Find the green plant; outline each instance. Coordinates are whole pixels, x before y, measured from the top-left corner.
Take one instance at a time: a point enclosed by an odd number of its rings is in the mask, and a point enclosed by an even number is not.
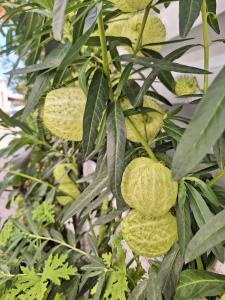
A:
[[[180,38],[170,41],[166,40],[166,29],[159,16],[153,16],[178,1],[150,0],[146,1],[56,0],[7,0],[1,3],[4,14],[1,20],[1,29],[7,43],[0,49],[3,55],[14,53],[18,59],[9,75],[9,80],[22,78],[26,103],[25,107],[11,117],[0,109],[0,126],[4,128],[6,133],[1,139],[9,134],[12,138],[6,148],[0,150],[0,158],[5,162],[0,170],[4,172],[4,178],[0,183],[0,194],[6,191],[8,195],[7,208],[17,205],[17,211],[3,225],[0,231],[0,299],[59,300],[89,299],[98,300],[149,299],[159,300],[216,299],[225,293],[225,276],[210,272],[213,263],[218,260],[224,263],[225,210],[225,187],[217,183],[225,174],[225,84],[224,67],[209,86],[211,71],[209,49],[216,42],[223,47],[223,39],[209,40],[209,26],[218,34],[220,30],[216,12],[217,0],[179,0]],[[204,66],[200,68],[176,62],[196,47],[204,51]],[[202,17],[203,44],[197,44],[195,40],[186,38],[200,13]],[[198,106],[192,118],[184,117],[182,110],[187,102]],[[94,173],[86,174],[86,163],[90,160],[97,165]],[[140,255],[144,255],[148,263],[144,266]],[[166,45],[165,54],[160,53],[160,49]],[[201,77],[205,83],[201,87]],[[169,92],[164,94],[165,87]]]

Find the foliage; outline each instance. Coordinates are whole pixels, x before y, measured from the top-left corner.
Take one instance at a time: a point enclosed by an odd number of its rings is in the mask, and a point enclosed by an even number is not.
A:
[[[153,0],[138,1],[66,0],[1,1],[1,34],[5,36],[6,43],[0,50],[2,56],[14,55],[17,59],[8,75],[11,82],[22,80],[25,107],[12,116],[0,109],[0,130],[6,133],[0,138],[10,137],[8,146],[0,150],[1,170],[5,178],[0,183],[0,196],[6,191],[8,196],[7,208],[18,206],[15,213],[0,229],[0,299],[59,300],[87,299],[100,300],[159,300],[216,299],[225,293],[225,276],[212,273],[211,266],[218,260],[224,263],[225,205],[225,187],[218,182],[225,174],[225,121],[225,67],[212,79],[209,50],[216,41],[220,47],[224,41],[223,36],[211,41],[208,32],[210,27],[219,35],[220,27],[216,12],[218,0],[177,1]],[[165,26],[160,18],[160,11],[165,10],[167,18],[175,18],[167,13],[167,9],[179,5],[180,38],[173,40],[166,39]],[[197,47],[204,52],[204,66],[200,67],[179,63],[187,53]],[[199,44],[193,39],[187,38],[198,16],[202,17],[203,42]],[[162,258],[145,257],[146,264],[138,254],[142,254],[148,246],[155,255],[164,254]],[[187,103],[197,107],[193,116],[184,118],[184,110]],[[159,241],[163,251],[155,252]],[[159,227],[160,219],[167,222]],[[126,230],[122,230],[122,223],[127,225]],[[134,245],[133,252],[127,244]]]

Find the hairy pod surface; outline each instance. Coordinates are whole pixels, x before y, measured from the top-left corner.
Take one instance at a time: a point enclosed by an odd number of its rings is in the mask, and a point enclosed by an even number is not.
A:
[[[152,1],[152,0],[117,0],[111,0],[111,1],[115,7],[119,9],[124,12],[133,12],[145,9]]]
[[[156,111],[148,112],[143,114],[139,114],[135,115],[129,117],[130,119],[141,134],[149,143],[155,138],[163,126],[163,120],[164,112],[162,108],[153,100],[145,96],[143,106],[149,108],[153,109]],[[133,142],[139,143],[140,142],[133,130],[128,121],[125,120],[127,132],[127,139]],[[130,100],[125,99],[122,103],[122,106],[124,110],[130,109],[133,108],[129,101]]]
[[[81,141],[83,133],[83,117],[86,101],[86,97],[83,92],[79,87],[68,87],[62,88],[49,92],[47,96],[45,102],[43,116],[43,120],[45,125],[50,132],[56,136],[69,141]]]
[[[107,31],[107,35],[112,36],[116,36],[129,38],[134,46],[137,41],[139,34],[143,18],[143,13],[139,13],[132,16],[123,15],[116,18],[114,20],[109,26]],[[149,15],[146,23],[142,38],[142,45],[146,45],[152,43],[160,43],[165,41],[166,37],[166,30],[164,25],[159,17]],[[150,49],[156,51],[160,51],[162,45],[149,45],[144,48]],[[129,51],[130,51],[130,48],[124,47]]]
[[[176,218],[170,213],[168,213],[163,216],[158,218],[152,217],[147,217],[135,210],[131,210],[127,216],[124,220],[122,224],[122,234],[124,239],[128,244],[131,249],[138,255],[149,257],[155,257],[164,255],[172,246],[176,242],[178,237],[177,230],[177,225]]]
[[[123,175],[121,187],[122,194],[125,201],[129,207],[133,208],[142,214],[148,217],[158,217],[162,216],[168,212],[176,202],[177,195],[178,189],[178,185],[176,181],[173,181],[171,172],[169,169],[159,162],[156,162],[151,159],[145,157],[141,157],[133,160],[126,168]]]
[[[56,166],[53,173],[55,179],[59,184],[59,191],[60,191],[69,195],[67,196],[57,196],[57,201],[63,206],[71,202],[77,198],[80,194],[80,191],[78,187],[71,179],[68,174],[71,170],[76,176],[78,172],[76,168],[73,164],[61,164]]]
[[[182,96],[186,95],[195,94],[197,90],[198,84],[196,77],[192,76],[180,76],[177,80],[175,88],[175,91],[177,96]]]

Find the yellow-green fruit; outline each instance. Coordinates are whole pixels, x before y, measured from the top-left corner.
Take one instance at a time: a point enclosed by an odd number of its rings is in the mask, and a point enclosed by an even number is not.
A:
[[[83,133],[83,116],[85,108],[86,101],[86,97],[83,92],[79,87],[68,87],[62,88],[49,92],[47,96],[45,102],[43,116],[43,120],[46,127],[56,136],[69,141],[81,141]]]
[[[177,96],[182,96],[186,95],[195,94],[197,90],[198,85],[196,77],[190,76],[183,76],[179,77],[176,83],[175,90]]]
[[[68,174],[71,170],[76,176],[78,172],[76,167],[74,165],[70,164],[61,164],[56,166],[53,173],[55,179],[59,185],[58,190],[66,194],[68,194],[68,196],[59,196],[57,197],[57,201],[63,206],[75,200],[80,195],[80,191],[76,184],[71,180]]]
[[[153,141],[155,137],[156,137],[163,126],[163,122],[164,112],[162,108],[153,100],[146,97],[145,96],[143,106],[149,108],[156,110],[156,113],[155,111],[149,112],[142,114],[133,115],[129,117],[143,137],[149,142]],[[140,141],[135,134],[132,128],[127,120],[125,120],[127,132],[127,139],[133,142],[139,143]],[[125,110],[133,108],[130,103],[127,99],[125,99],[122,104],[123,110]]]
[[[164,25],[160,19],[161,18],[159,18],[155,16],[148,16],[148,17],[143,34],[142,39],[142,46],[151,43],[157,43],[164,42],[166,38],[166,30]],[[123,34],[132,41],[133,44],[136,44],[140,31],[142,24],[143,17],[143,13],[139,13],[130,18],[125,29],[123,30]],[[160,45],[155,45],[157,46],[148,46],[145,48],[150,49],[156,51],[160,51],[161,47]]]
[[[133,12],[141,10],[146,8],[152,1],[153,0],[110,0],[116,8],[117,8],[124,12]]]
[[[152,217],[147,217],[135,210],[132,210],[124,220],[122,224],[122,234],[124,239],[128,244],[133,251],[138,255],[148,257],[155,257],[164,255],[172,246],[177,240],[177,225],[176,218],[170,213],[168,213],[163,216],[158,218]]]
[[[126,15],[119,16],[118,18],[115,18],[113,22],[109,24],[109,27],[106,33],[109,36],[117,36],[129,38],[132,42],[133,45],[135,45],[139,36],[140,31],[143,18],[143,13],[139,13],[131,17],[129,17]],[[166,32],[165,27],[161,20],[157,17],[149,15],[146,24],[143,34],[142,41],[142,46],[151,43],[155,43],[164,42],[166,38]],[[154,46],[147,46],[146,49],[151,49],[155,51],[160,51],[161,47],[159,44]],[[126,47],[127,51],[130,48]]]
[[[221,298],[220,300],[225,300],[225,293]]]
[[[123,175],[121,187],[122,194],[125,201],[128,205],[141,213],[146,216],[151,217],[157,217],[162,216],[168,212],[175,203],[176,201],[178,189],[178,185],[176,181],[173,181],[171,171],[161,163],[145,157],[141,157],[133,160],[126,168]]]

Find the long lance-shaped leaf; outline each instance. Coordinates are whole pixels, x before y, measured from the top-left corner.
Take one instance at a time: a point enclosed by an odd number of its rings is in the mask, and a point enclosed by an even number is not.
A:
[[[112,193],[116,197],[118,201],[122,198],[120,188],[122,176],[124,169],[124,161],[126,141],[126,136],[125,121],[123,113],[121,106],[117,101],[111,105],[109,113],[107,120],[107,159],[109,180]]]
[[[215,216],[211,217],[206,224],[203,225],[198,232],[197,232],[188,245],[185,256],[185,260],[187,263],[193,260],[197,257],[201,255],[219,244],[225,240],[225,210],[223,210]]]
[[[182,37],[186,37],[193,25],[195,21],[198,17],[200,13],[201,8],[202,0],[180,0],[179,3],[179,16],[180,36]]]
[[[94,149],[95,142],[98,132],[98,128],[100,123],[107,104],[109,92],[108,85],[107,81],[102,70],[98,69],[95,73],[92,80],[88,94],[83,121],[83,150],[85,159]]]
[[[194,270],[186,270],[181,273],[180,280],[176,290],[176,295],[177,299],[182,300],[193,299],[197,299],[209,296],[215,296],[219,295],[223,293],[225,289],[225,276],[212,273],[204,271]]]
[[[189,173],[201,160],[207,153],[210,147],[214,145],[223,132],[225,128],[224,115],[225,117],[225,67],[224,67],[212,84],[208,90],[207,94],[203,98],[197,109],[189,126],[185,132],[179,144],[174,157],[172,166],[172,170],[174,178],[179,179]]]
[[[65,11],[67,4],[68,0],[56,0],[54,1],[53,14],[53,33],[54,39],[59,41],[63,38],[62,37],[64,22],[64,17]]]

